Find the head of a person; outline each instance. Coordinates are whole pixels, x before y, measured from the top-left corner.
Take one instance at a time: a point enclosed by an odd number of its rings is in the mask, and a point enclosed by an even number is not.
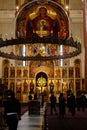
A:
[[[85,93],[80,94],[83,96],[84,94]]]
[[[13,91],[9,90],[8,89],[7,96],[9,98],[14,98],[15,97],[15,93]]]
[[[72,94],[71,92],[71,96],[74,96],[73,92]]]
[[[60,96],[63,97],[63,93],[60,93]]]
[[[54,96],[54,92],[52,92],[51,95]]]
[[[47,13],[47,9],[45,7],[41,7],[40,9],[39,7],[39,12],[41,16],[45,16]]]

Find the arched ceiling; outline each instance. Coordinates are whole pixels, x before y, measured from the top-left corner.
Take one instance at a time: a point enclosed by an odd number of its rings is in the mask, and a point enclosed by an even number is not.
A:
[[[32,20],[36,17],[38,16],[38,11],[40,7],[45,7],[47,10],[47,14],[50,18],[54,20],[57,19],[59,23],[60,29],[62,32],[66,30],[68,36],[69,32],[68,34],[69,30],[69,25],[68,14],[66,10],[59,4],[56,2],[49,0],[45,1],[47,2],[41,3],[37,1],[39,0],[36,0],[32,1],[23,5],[20,9],[17,15],[17,22],[16,35],[18,30],[18,29],[20,25],[20,23],[24,24],[24,29],[27,23],[27,22],[29,19]],[[25,32],[27,30],[23,31]]]

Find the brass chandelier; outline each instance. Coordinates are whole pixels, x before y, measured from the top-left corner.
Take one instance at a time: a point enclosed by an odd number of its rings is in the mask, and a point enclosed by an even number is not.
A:
[[[56,60],[70,58],[74,57],[80,54],[81,52],[81,46],[80,42],[76,41],[74,41],[73,36],[69,37],[69,24],[68,15],[66,11],[59,2],[51,0],[32,0],[31,2],[25,3],[26,4],[19,9],[16,20],[16,37],[18,38],[11,38],[9,41],[8,39],[4,40],[1,37],[0,40],[0,57],[7,58],[15,60],[30,61],[34,61],[41,60],[45,61],[52,60]],[[26,49],[25,50],[25,54],[21,53],[21,55],[18,53],[17,55],[16,51],[11,50],[10,47],[11,47],[15,48],[17,45],[22,46],[24,45]],[[60,46],[62,46],[70,49],[68,51],[67,48],[65,53],[63,50],[61,54],[60,52]],[[32,47],[33,49],[33,53],[29,55],[29,51],[32,51]],[[55,53],[52,53],[52,52],[55,47]],[[47,52],[49,51],[50,48],[51,53]],[[9,49],[9,51],[6,51],[6,49]]]
[[[45,61],[50,60],[56,60],[70,58],[74,57],[80,54],[81,52],[81,46],[80,42],[74,41],[73,37],[72,36],[68,38],[62,39],[59,38],[55,39],[51,37],[51,38],[40,37],[34,34],[32,38],[19,38],[15,39],[11,38],[10,40],[2,40],[4,39],[0,38],[0,57],[7,58],[15,60],[30,61],[34,61],[41,60]],[[23,56],[15,55],[13,51],[12,51],[9,53],[8,53],[4,51],[2,51],[2,48],[5,47],[16,45],[21,45],[25,44],[23,45],[31,44],[29,45],[37,44],[35,45],[41,44],[42,42],[45,46],[50,44],[52,45],[56,45],[61,46],[59,45],[67,46],[75,49],[69,49],[72,50],[68,53],[63,53],[61,56],[60,54],[54,55],[56,54],[52,55],[41,55],[39,52],[35,55],[29,56],[27,55]]]

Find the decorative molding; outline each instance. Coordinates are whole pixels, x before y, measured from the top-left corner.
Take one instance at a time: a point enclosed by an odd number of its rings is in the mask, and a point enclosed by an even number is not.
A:
[[[6,23],[13,22],[13,21],[15,18],[15,10],[0,10],[0,23]]]
[[[83,21],[83,10],[69,10],[69,16],[72,21],[72,22],[76,22],[77,24],[77,22],[82,23]]]

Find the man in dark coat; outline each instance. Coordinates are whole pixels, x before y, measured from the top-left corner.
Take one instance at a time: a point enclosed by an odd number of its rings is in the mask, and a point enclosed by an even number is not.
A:
[[[80,97],[80,106],[82,109],[82,111],[85,111],[86,105],[87,99],[86,101],[86,97],[83,92]]]
[[[71,93],[71,94],[68,100],[69,100],[68,103],[69,110],[71,113],[73,117],[75,114],[76,101],[75,97],[73,93]]]
[[[53,113],[53,109],[54,111],[57,115],[56,104],[56,98],[52,92],[52,95],[50,97],[51,107],[50,112],[52,116]]]
[[[66,101],[64,96],[63,93],[60,93],[59,98],[59,118],[64,118],[65,114]]]
[[[12,91],[8,90],[7,98],[5,102],[4,103],[4,117],[7,123],[8,127],[9,130],[17,130],[18,123],[18,119],[19,121],[21,117],[20,118],[21,114],[21,107],[20,103],[15,97],[15,93]]]

